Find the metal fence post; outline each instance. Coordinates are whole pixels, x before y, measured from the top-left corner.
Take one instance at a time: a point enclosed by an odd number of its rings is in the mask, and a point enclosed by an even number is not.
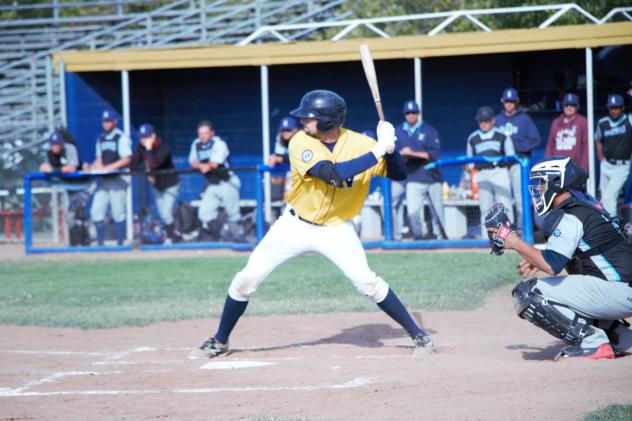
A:
[[[63,60],[60,60],[58,66],[59,87],[60,109],[60,118],[62,126],[66,128],[68,127],[67,115],[66,102],[66,97],[65,74],[65,64]]]
[[[200,0],[200,23],[201,27],[200,42],[206,42],[207,33],[206,24],[206,1],[204,0]]]
[[[32,207],[31,196],[31,181],[30,174],[26,174],[23,181],[24,198],[23,221],[24,231],[25,247],[25,251],[28,255],[32,246],[32,233],[31,220],[32,212],[31,205]]]
[[[382,183],[383,196],[384,210],[384,236],[386,241],[393,241],[393,228],[392,205],[391,180],[385,177]]]
[[[53,91],[53,85],[52,80],[53,66],[51,57],[50,55],[46,57],[46,85],[47,107],[48,129],[51,133],[54,129],[54,114]]]
[[[34,128],[37,124],[37,79],[36,62],[33,58],[30,63],[31,83],[31,123]],[[36,141],[38,136],[37,132],[34,132],[32,141]]]
[[[262,166],[257,166],[256,179],[255,191],[256,195],[256,232],[257,244],[261,241],[264,235],[264,227],[265,221],[264,217],[263,200],[263,180],[262,173],[263,171]]]
[[[529,244],[534,244],[533,221],[531,210],[531,201],[530,194],[528,190],[529,183],[530,159],[526,158],[519,158],[519,162],[521,169],[521,182],[522,186],[521,190],[523,213],[523,240]]]

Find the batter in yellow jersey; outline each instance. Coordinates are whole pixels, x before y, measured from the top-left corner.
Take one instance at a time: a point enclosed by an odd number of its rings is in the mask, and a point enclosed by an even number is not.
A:
[[[379,163],[348,180],[344,180],[342,187],[338,188],[315,176],[310,175],[308,171],[315,163],[326,160],[336,163],[350,160],[370,152],[376,144],[373,139],[347,129],[341,128],[339,136],[332,151],[320,140],[303,132],[299,132],[293,137],[289,147],[291,170],[291,182],[292,188],[287,197],[287,201],[302,218],[313,223],[323,225],[332,225],[339,224],[348,220],[359,214],[366,197],[373,176],[386,176],[386,166],[383,158],[379,158]]]
[[[396,138],[392,124],[382,121],[377,128],[378,142],[342,127],[346,114],[346,105],[343,99],[334,92],[322,90],[307,92],[301,101],[300,107],[289,114],[300,119],[304,129],[293,137],[289,146],[292,188],[288,195],[288,205],[282,216],[274,223],[251,255],[245,267],[235,275],[230,285],[218,329],[200,348],[210,357],[227,353],[229,336],[245,310],[250,298],[265,279],[275,268],[293,257],[310,252],[322,254],[336,265],[352,283],[358,292],[373,301],[389,316],[405,329],[413,340],[416,355],[428,355],[434,351],[434,345],[429,335],[414,321],[397,296],[384,280],[369,268],[362,244],[349,220],[360,212],[373,176],[386,176],[395,180],[403,180],[406,176],[406,167],[403,159],[395,149]]]

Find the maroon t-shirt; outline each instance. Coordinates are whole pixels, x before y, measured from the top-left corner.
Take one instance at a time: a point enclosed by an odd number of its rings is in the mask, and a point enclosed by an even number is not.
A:
[[[570,122],[564,122],[564,115],[562,114],[555,119],[552,123],[545,151],[545,157],[558,156],[570,157],[578,163],[588,173],[588,130],[586,118],[577,113]]]

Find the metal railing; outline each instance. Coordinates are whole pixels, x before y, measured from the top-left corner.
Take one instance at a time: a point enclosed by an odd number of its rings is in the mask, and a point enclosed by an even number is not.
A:
[[[56,1],[35,5],[13,6],[0,6],[0,12],[11,10],[23,11],[41,8],[56,11],[50,19],[7,19],[0,22],[0,144],[18,141],[22,143],[37,144],[37,139],[43,140],[45,134],[62,121],[59,96],[60,80],[52,76],[51,53],[72,49],[107,50],[118,48],[149,48],[179,45],[229,44],[241,39],[264,24],[275,24],[281,22],[302,22],[320,18],[335,20],[348,17],[348,13],[336,15],[335,10],[344,0],[272,0],[268,1],[190,0],[143,0],[144,4],[160,6],[143,13],[126,13],[123,7],[135,3],[130,0],[97,0],[88,2],[61,3]],[[59,12],[67,7],[110,6],[117,8],[117,14],[110,14],[73,17],[62,17]]]
[[[297,31],[314,31],[333,28],[342,28],[330,38],[333,42],[349,36],[355,29],[362,27],[383,38],[388,38],[392,37],[386,30],[379,27],[379,25],[400,22],[421,22],[432,23],[432,21],[441,20],[438,24],[428,26],[427,30],[420,29],[419,34],[435,35],[449,28],[453,23],[462,18],[468,20],[478,29],[488,32],[492,31],[493,27],[482,22],[479,17],[491,18],[502,15],[533,13],[554,13],[536,27],[545,28],[560,20],[562,16],[575,12],[581,15],[589,22],[599,25],[608,22],[619,14],[632,21],[632,7],[622,7],[613,9],[602,18],[597,18],[580,6],[574,3],[565,4],[511,7],[483,9],[463,10],[385,17],[344,20],[333,22],[314,22],[295,24],[265,25],[260,28],[236,44],[241,45],[246,45],[256,41],[276,41],[287,42],[297,39],[296,35]]]

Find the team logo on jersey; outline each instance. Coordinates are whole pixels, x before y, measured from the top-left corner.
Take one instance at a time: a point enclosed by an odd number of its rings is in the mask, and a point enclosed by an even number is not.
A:
[[[561,232],[559,228],[556,228],[553,233],[554,238],[555,237],[559,237],[561,236]]]
[[[425,139],[425,135],[424,133],[420,133],[418,136],[418,140],[420,141],[424,141]]]
[[[313,157],[313,152],[310,150],[304,150],[301,155],[303,162],[309,162]]]

